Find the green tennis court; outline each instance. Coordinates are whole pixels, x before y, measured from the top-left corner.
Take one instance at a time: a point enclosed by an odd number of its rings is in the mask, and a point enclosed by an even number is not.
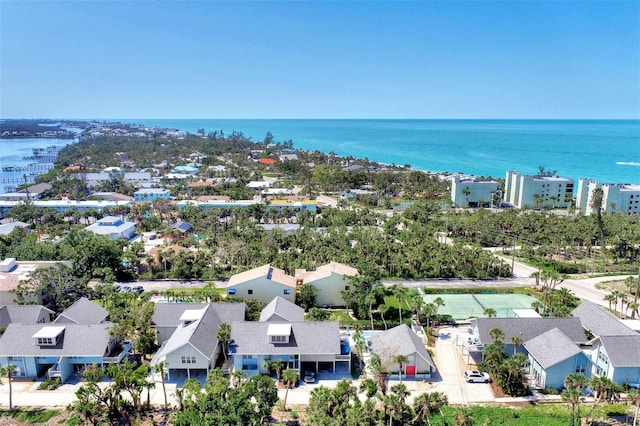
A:
[[[536,299],[530,296],[518,294],[430,294],[423,296],[425,303],[432,303],[438,296],[445,302],[438,310],[438,314],[442,314],[451,315],[452,319],[459,320],[474,317],[484,316],[484,309],[491,308],[496,311],[498,317],[514,317],[513,309],[530,309],[532,304]]]

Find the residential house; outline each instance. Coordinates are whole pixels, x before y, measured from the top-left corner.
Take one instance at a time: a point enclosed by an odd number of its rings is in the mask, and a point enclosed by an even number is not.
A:
[[[282,362],[285,369],[295,369],[301,371],[311,370],[318,372],[325,372],[350,374],[350,356],[348,345],[342,344],[338,322],[327,321],[313,322],[267,322],[233,322],[231,330],[231,343],[229,347],[229,353],[233,358],[234,369],[244,371],[249,376],[262,373],[266,375],[269,371],[264,363],[268,360],[278,360]]]
[[[45,374],[50,378],[59,377],[63,383],[75,372],[81,372],[86,366],[94,364],[101,365],[120,362],[129,352],[131,348],[131,343],[118,344],[115,338],[110,335],[111,323],[104,322],[97,324],[20,324],[10,323],[0,338],[0,366],[11,364],[16,366],[15,377],[36,378]]]
[[[569,338],[558,328],[554,328],[523,343],[529,359],[529,373],[533,386],[541,388],[554,388],[559,389],[564,387],[564,380],[569,373],[578,373],[590,378],[590,360],[581,347]]]
[[[191,378],[192,373],[206,373],[214,367],[219,353],[220,343],[217,339],[218,328],[223,322],[229,324],[244,320],[246,305],[242,303],[223,303],[219,304],[156,304],[152,322],[157,331],[158,343],[162,345],[151,361],[152,366],[165,361],[169,367],[168,374],[186,374],[186,378]]]
[[[341,263],[335,262],[331,262],[327,264],[317,267],[315,271],[308,271],[300,269],[295,271],[296,284],[311,284],[319,290],[316,300],[316,305],[325,307],[334,306],[345,306],[346,304],[342,296],[342,292],[350,288],[348,277],[353,277],[358,275],[357,269]]]
[[[259,320],[261,322],[303,322],[305,313],[304,309],[293,303],[277,295],[261,312]]]
[[[429,354],[422,338],[417,335],[407,324],[402,324],[398,326],[380,333],[370,338],[367,343],[370,352],[378,354],[382,363],[388,370],[392,374],[402,374],[405,378],[422,379],[430,378],[436,368],[435,363]],[[402,366],[402,371],[400,371],[400,365],[392,360],[395,355],[403,355],[408,359]]]
[[[108,216],[99,220],[95,223],[85,228],[88,231],[98,235],[108,236],[111,239],[124,238],[128,240],[132,238],[135,232],[135,222],[128,222],[116,216]]]
[[[571,316],[579,319],[584,329],[588,331],[593,337],[601,336],[622,335],[632,335],[636,333],[628,327],[617,317],[603,307],[590,301],[586,300],[573,310]]]
[[[55,319],[55,312],[41,305],[0,305],[0,330],[4,330],[10,323],[27,324],[36,324],[49,323]]]
[[[92,198],[101,200],[110,201],[129,201],[127,202],[133,201],[133,197],[122,194],[115,192],[93,192],[91,195]]]
[[[279,212],[286,210],[291,210],[297,212],[309,211],[315,213],[317,210],[317,201],[315,200],[294,201],[290,200],[272,200],[267,204],[266,209],[273,209]]]
[[[640,387],[640,334],[635,333],[632,335],[622,335],[600,336],[595,339],[592,343],[592,349],[589,353],[591,357],[592,367],[592,374],[596,376],[604,376],[621,385],[628,383],[632,383],[634,387]]]
[[[28,224],[24,222],[20,221],[15,221],[6,223],[0,225],[0,235],[4,236],[8,235],[16,229],[22,229],[23,235],[31,232]]]
[[[108,311],[94,302],[85,297],[81,297],[61,313],[53,322],[57,324],[66,324],[70,323],[75,324],[98,324],[106,322],[108,315]]]
[[[273,186],[273,182],[269,181],[251,181],[245,186],[248,188],[254,189],[255,190],[259,190],[267,188],[271,188]]]
[[[269,234],[273,232],[277,229],[277,230],[281,230],[283,234],[288,236],[293,234],[301,228],[301,224],[256,224],[256,227],[261,228],[267,233]]]
[[[192,234],[194,231],[192,226],[190,223],[183,221],[179,221],[170,225],[171,228],[176,230],[181,234]]]
[[[233,275],[226,286],[226,291],[229,298],[255,299],[268,303],[276,296],[280,296],[287,300],[295,302],[296,282],[294,277],[286,274],[284,270],[266,265]]]
[[[168,189],[160,188],[142,188],[134,192],[134,202],[152,202],[158,199],[170,200],[170,192]]]
[[[590,343],[592,348],[585,348],[585,353],[590,357],[591,365],[591,376],[605,376],[619,384],[623,384],[627,381],[636,384],[640,384],[640,335],[603,307],[589,301],[584,301],[572,311],[572,315],[581,320],[583,326],[594,338]]]
[[[476,347],[470,350],[476,349],[481,351],[485,345],[492,343],[494,339],[490,335],[491,330],[496,329],[500,329],[504,335],[503,341],[505,345],[506,352],[510,355],[514,353],[514,337],[521,342],[516,349],[518,352],[527,353],[522,344],[555,328],[559,329],[573,342],[577,344],[586,343],[588,339],[579,318],[565,317],[542,317],[540,318],[476,318],[471,321],[471,339]]]
[[[72,266],[71,262],[65,261],[18,261],[14,258],[8,258],[0,261],[0,305],[6,305],[15,304],[15,294],[12,292],[17,288],[20,283],[29,279],[32,273],[38,269],[64,265],[70,267]],[[41,295],[37,294],[31,299],[26,301],[30,303],[41,304],[42,300]]]

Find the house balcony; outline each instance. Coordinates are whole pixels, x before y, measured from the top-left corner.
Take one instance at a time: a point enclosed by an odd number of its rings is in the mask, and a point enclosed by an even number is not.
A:
[[[116,347],[108,356],[103,357],[103,364],[114,363],[120,363],[124,357],[128,355],[132,348],[132,342],[124,342],[120,347]]]

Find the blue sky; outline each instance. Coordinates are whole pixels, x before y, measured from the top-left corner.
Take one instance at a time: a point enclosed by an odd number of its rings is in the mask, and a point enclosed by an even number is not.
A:
[[[0,0],[0,117],[113,118],[640,118],[640,1],[564,1],[338,2],[283,2],[51,1],[41,2]]]

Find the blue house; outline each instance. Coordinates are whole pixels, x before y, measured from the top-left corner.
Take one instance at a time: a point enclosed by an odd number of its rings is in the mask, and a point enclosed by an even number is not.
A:
[[[63,383],[75,372],[79,372],[87,366],[93,364],[102,365],[110,363],[119,363],[129,352],[132,346],[130,342],[121,343],[109,332],[113,324],[106,321],[107,313],[103,308],[85,298],[81,298],[68,308],[52,323],[10,323],[0,338],[0,366],[11,364],[16,366],[15,377],[36,378],[45,375],[50,378],[59,377]]]
[[[590,378],[590,360],[578,345],[557,328],[555,328],[523,343],[523,347],[527,351],[529,360],[529,372],[533,386],[541,388],[555,388],[559,389],[563,387],[566,376],[571,373],[578,373]]]
[[[640,383],[640,334],[633,335],[601,336],[593,340],[593,348],[591,352],[591,361],[593,365],[592,371],[593,375],[604,376],[619,384],[631,383],[637,388]]]
[[[142,188],[134,193],[134,202],[152,202],[158,199],[163,199],[170,200],[170,192],[168,189],[160,188]]]

